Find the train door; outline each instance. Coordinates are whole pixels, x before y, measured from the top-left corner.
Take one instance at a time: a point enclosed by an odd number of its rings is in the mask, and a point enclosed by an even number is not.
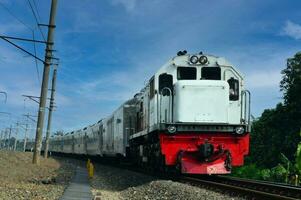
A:
[[[113,152],[114,148],[114,116],[108,120],[107,125],[107,149],[109,152]]]
[[[228,82],[229,86],[229,100],[228,115],[228,119],[229,123],[233,124],[237,124],[241,123],[242,118],[241,120],[240,116],[243,116],[241,106],[241,99],[240,95],[242,90],[241,86],[239,83],[241,79],[240,78],[236,73],[229,69],[228,70],[224,70],[223,76],[223,80]]]
[[[168,123],[172,122],[173,112],[173,76],[169,74],[164,73],[159,76],[159,99],[158,105],[159,107],[159,122],[162,123]]]
[[[137,120],[136,125],[136,132],[139,132],[143,130],[143,122],[144,118],[143,120],[144,115],[143,117],[144,104],[143,99],[140,99],[140,100],[137,106],[136,119]]]
[[[157,114],[156,103],[156,99],[155,82],[155,77],[153,77],[150,79],[149,86],[149,121],[150,131],[154,129],[153,128],[157,121]]]
[[[72,137],[72,153],[75,153],[75,139],[73,134]]]
[[[87,152],[87,145],[88,139],[87,132],[85,132],[83,138],[84,145],[83,154],[86,154]]]

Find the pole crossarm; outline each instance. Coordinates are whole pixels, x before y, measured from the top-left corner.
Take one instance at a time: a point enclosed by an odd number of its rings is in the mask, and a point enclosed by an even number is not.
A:
[[[39,101],[35,99],[40,99],[40,97],[29,95],[23,95],[21,96],[26,97],[35,102],[39,104]]]
[[[56,25],[43,24],[39,23],[38,26],[43,26],[47,27],[56,28]]]
[[[44,41],[31,39],[23,38],[8,36],[0,35],[1,38],[16,40],[23,41],[31,42],[40,43],[53,45],[53,43],[48,42],[50,43],[48,43]]]
[[[23,114],[23,116],[25,116],[29,119],[34,122],[38,122],[34,119],[30,117],[35,117],[35,118],[39,116],[36,116],[28,114]]]
[[[23,48],[14,43],[9,40],[5,38],[0,36],[0,39],[2,39],[14,46],[22,51],[35,58],[44,64],[46,63],[40,58],[31,53]]]
[[[27,95],[23,95],[21,96],[26,97],[35,102],[39,104],[40,102],[37,100],[35,99],[39,99],[41,98],[37,96]],[[47,98],[47,100],[51,100],[51,98]]]

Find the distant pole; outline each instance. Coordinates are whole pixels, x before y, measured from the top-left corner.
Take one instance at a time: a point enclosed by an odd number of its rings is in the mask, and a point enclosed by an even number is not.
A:
[[[17,124],[16,129],[16,135],[14,143],[14,149],[12,150],[16,151],[17,139],[18,131],[19,127],[19,123],[17,121],[16,126]]]
[[[0,141],[0,149],[2,149],[3,137],[3,130],[1,130]]]
[[[10,141],[11,137],[12,125],[10,125],[9,131],[8,144],[8,150],[10,150]]]
[[[23,150],[25,153],[26,149],[27,137],[28,123],[27,121],[25,129],[24,141],[23,146]]]
[[[42,135],[44,122],[45,108],[46,101],[47,97],[48,85],[50,68],[52,57],[52,53],[54,37],[55,20],[57,4],[57,0],[52,0],[51,6],[50,17],[48,27],[48,34],[46,47],[45,58],[43,76],[41,91],[40,98],[38,116],[36,132],[35,145],[33,157],[33,164],[40,164],[40,157],[42,142]]]
[[[4,136],[3,149],[6,149],[7,147],[7,139],[8,129],[6,128],[5,127]]]
[[[46,134],[45,149],[44,154],[44,158],[47,158],[48,156],[49,143],[49,139],[51,131],[51,127],[52,115],[54,101],[56,85],[56,78],[57,70],[55,67],[53,71],[52,82],[51,94],[50,101],[48,117],[48,121]]]

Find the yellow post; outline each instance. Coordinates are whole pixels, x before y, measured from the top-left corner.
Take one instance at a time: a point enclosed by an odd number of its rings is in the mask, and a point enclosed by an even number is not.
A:
[[[91,162],[90,164],[89,171],[89,178],[93,178],[94,174],[94,166]]]

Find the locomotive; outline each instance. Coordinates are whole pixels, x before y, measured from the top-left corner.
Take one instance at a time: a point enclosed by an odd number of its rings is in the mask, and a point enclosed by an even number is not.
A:
[[[231,167],[242,166],[245,158],[249,151],[250,119],[250,92],[244,88],[244,77],[237,69],[224,58],[201,53],[195,54],[189,54],[185,51],[181,51],[161,67],[149,80],[144,88],[131,99],[124,103],[108,117],[100,120],[96,123],[79,130],[73,131],[61,136],[52,136],[49,143],[49,151],[55,153],[77,154],[106,157],[123,157],[142,167],[158,170],[174,169],[186,174],[226,174],[231,173]]]

